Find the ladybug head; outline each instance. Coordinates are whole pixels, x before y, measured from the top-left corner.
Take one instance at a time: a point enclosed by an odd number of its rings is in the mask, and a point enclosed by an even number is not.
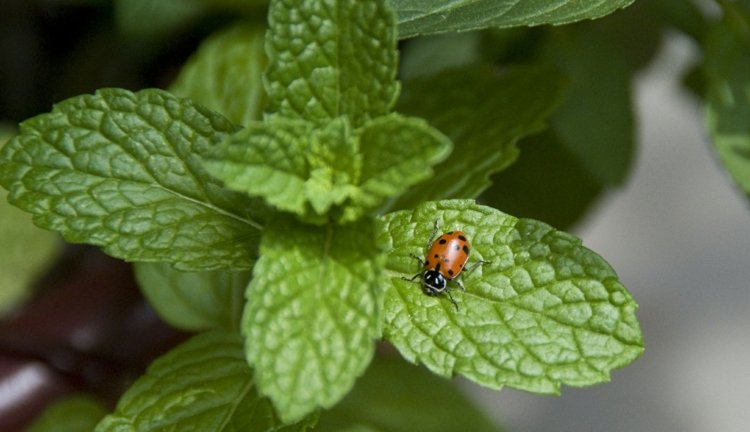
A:
[[[435,295],[445,291],[446,285],[446,281],[443,275],[439,271],[435,270],[426,270],[423,276],[422,283],[426,294],[431,295]]]

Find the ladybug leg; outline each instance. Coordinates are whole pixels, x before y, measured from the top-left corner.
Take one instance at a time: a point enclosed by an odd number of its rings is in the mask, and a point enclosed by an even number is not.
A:
[[[413,258],[418,261],[419,261],[420,264],[424,265],[424,260],[421,258],[413,254],[409,254],[409,256]]]
[[[462,291],[466,291],[464,286],[460,279],[460,277],[452,280],[459,286]]]
[[[410,254],[411,257],[417,260],[420,264],[420,265],[425,266],[427,265],[427,261],[421,258],[414,254]]]
[[[419,277],[424,273],[420,272],[409,278],[405,277],[401,277],[402,280],[413,281]],[[425,263],[422,258],[419,257],[413,254],[410,254],[411,257],[417,260],[420,264],[421,265],[425,265]]]
[[[414,281],[414,280],[422,275],[422,273],[418,273],[416,274],[410,278],[404,277],[402,275],[401,279],[403,280],[410,281]]]
[[[457,303],[452,296],[450,292],[450,290],[446,289],[445,292],[455,307],[457,312],[459,311],[459,307]]]
[[[434,222],[434,229],[426,245],[426,246],[425,250],[429,250],[432,245],[436,235],[439,229],[438,222],[439,224],[439,218],[436,218]]]
[[[480,260],[473,264],[469,267],[465,269],[465,273],[464,274],[468,275],[472,272],[479,266],[483,264],[491,264],[491,261],[488,261]]]

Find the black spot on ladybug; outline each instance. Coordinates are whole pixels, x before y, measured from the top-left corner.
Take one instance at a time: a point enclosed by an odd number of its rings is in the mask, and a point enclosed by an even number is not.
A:
[[[468,255],[470,251],[470,248],[468,246],[464,245],[463,248],[464,253]]]
[[[438,254],[434,254],[434,258],[439,258],[439,255]]]
[[[455,246],[455,250],[457,251],[461,249],[461,248],[457,243]]]
[[[437,263],[435,267],[436,272],[437,271],[440,271],[441,265],[440,263]]]
[[[442,238],[440,239],[439,239],[438,243],[441,244],[441,245],[446,243],[447,241],[446,239]]]
[[[449,269],[448,272],[449,275],[452,276],[453,276],[454,272],[453,270]]]
[[[443,260],[446,264],[450,262],[450,259],[446,258],[443,259]]]
[[[461,235],[458,236],[458,237],[461,241],[466,242],[467,240],[467,238],[465,236]]]

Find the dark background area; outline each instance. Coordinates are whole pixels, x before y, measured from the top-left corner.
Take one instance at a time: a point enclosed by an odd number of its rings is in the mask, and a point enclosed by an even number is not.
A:
[[[133,279],[130,265],[108,257],[92,247],[66,245],[34,288],[34,297],[25,306],[0,320],[0,431],[9,432],[20,430],[50,402],[64,395],[83,392],[95,395],[111,407],[125,388],[141,374],[150,361],[184,339],[186,335],[172,330],[163,323],[143,299]],[[115,29],[111,7],[93,2],[3,0],[0,10],[0,122],[12,127],[24,119],[50,110],[53,104],[71,96],[92,92],[101,87],[141,88],[167,85],[182,62],[193,50],[203,35],[197,33],[188,38],[173,37],[168,45],[125,40]]]

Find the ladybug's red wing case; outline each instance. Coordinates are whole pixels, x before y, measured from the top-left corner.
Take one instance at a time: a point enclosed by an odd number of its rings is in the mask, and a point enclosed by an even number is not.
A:
[[[464,268],[470,254],[471,246],[465,234],[460,231],[453,231],[441,235],[431,246],[428,251],[425,261],[425,268],[428,270],[435,270],[442,274],[447,280],[451,280],[458,276]]]
[[[458,312],[459,305],[452,296],[447,282],[451,280],[463,290],[465,290],[460,279],[456,279],[464,269],[471,251],[471,244],[463,231],[451,231],[440,236],[433,242],[434,237],[438,231],[438,220],[436,220],[433,233],[427,243],[427,255],[423,261],[424,269],[423,273],[415,275],[411,278],[402,278],[411,281],[422,275],[421,284],[425,293],[431,296],[446,294]],[[480,260],[469,268],[466,272],[470,272],[475,268],[485,262]],[[416,259],[422,261],[419,257],[412,255]]]

